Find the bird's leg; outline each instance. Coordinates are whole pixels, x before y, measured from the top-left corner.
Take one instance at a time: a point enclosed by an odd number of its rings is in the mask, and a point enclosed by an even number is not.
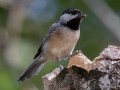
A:
[[[81,50],[77,50],[71,54],[69,58],[73,57],[74,56],[80,52],[81,53],[83,52]]]
[[[63,66],[60,65],[60,62],[58,58],[57,61],[59,67],[61,71],[63,70]]]

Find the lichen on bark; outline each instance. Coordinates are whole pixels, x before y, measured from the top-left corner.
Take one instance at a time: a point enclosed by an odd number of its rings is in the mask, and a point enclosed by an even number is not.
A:
[[[116,46],[109,46],[108,48],[104,49],[98,57],[93,60],[95,61],[92,62],[83,54],[79,52],[80,53],[78,53],[70,59],[69,63],[68,66],[61,71],[60,72],[59,68],[58,68],[49,74],[43,76],[44,88],[46,90],[120,90],[120,48]],[[49,77],[52,77],[50,80]],[[79,64],[81,65],[78,65]]]

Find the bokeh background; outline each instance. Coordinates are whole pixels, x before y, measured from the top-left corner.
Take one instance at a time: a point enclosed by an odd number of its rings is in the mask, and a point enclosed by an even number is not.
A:
[[[57,67],[58,67],[56,63],[57,62],[47,62],[40,72],[37,76],[33,76],[32,79],[26,81],[20,84],[17,80],[19,76],[28,65],[32,62],[33,58],[37,51],[37,50],[41,43],[50,25],[57,21],[64,10],[70,8],[77,8],[79,9],[88,16],[87,18],[83,18],[83,20],[81,24],[81,35],[79,40],[75,48],[75,50],[82,50],[82,51],[88,58],[92,60],[99,55],[102,50],[110,45],[115,45],[120,46],[120,0],[0,0],[0,90],[43,90],[42,76],[50,72]],[[68,61],[61,61],[62,66],[66,66],[68,62]]]

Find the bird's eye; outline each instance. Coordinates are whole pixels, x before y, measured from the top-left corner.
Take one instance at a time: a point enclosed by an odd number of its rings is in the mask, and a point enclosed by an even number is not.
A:
[[[71,14],[74,15],[78,13],[76,11],[72,11]]]

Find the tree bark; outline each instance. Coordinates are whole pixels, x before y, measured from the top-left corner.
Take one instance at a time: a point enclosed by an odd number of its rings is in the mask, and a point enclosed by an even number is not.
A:
[[[50,73],[42,77],[43,79],[44,86],[44,90],[120,90],[120,47],[110,45],[110,46],[102,51],[99,56],[94,59],[93,62],[88,59],[85,55],[80,52],[79,51],[74,54],[70,59],[68,66],[66,67],[65,67],[61,72],[59,68],[57,68]]]

